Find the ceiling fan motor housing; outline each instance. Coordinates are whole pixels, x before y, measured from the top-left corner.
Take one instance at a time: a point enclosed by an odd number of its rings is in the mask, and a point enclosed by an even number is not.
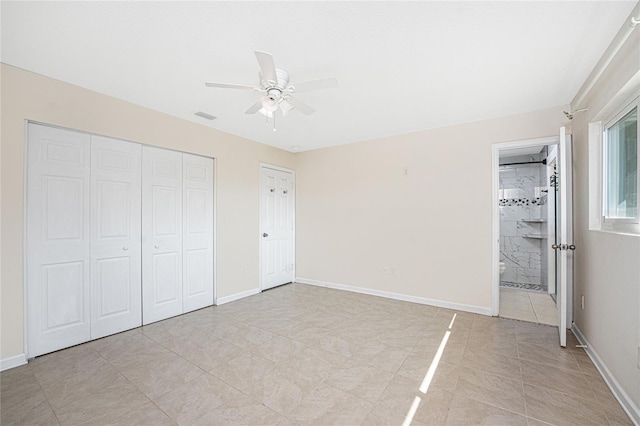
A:
[[[280,93],[287,87],[289,80],[289,73],[281,69],[276,68],[277,81],[268,81],[263,78],[261,72],[260,75],[261,83],[261,87],[266,90],[270,93],[271,89],[279,89]]]

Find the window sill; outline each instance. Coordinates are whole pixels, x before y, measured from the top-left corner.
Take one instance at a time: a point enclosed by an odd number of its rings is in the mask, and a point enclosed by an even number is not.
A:
[[[625,230],[619,229],[597,228],[590,228],[589,231],[604,233],[608,234],[625,236],[636,237],[640,237],[640,229],[623,229]]]

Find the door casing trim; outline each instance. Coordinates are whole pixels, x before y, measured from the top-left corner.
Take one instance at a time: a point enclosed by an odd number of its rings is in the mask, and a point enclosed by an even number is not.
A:
[[[492,144],[492,246],[492,316],[499,316],[499,289],[500,275],[499,271],[500,253],[499,241],[500,237],[499,191],[499,163],[500,151],[508,149],[555,145],[559,144],[559,136],[496,143]],[[572,300],[568,299],[568,304]]]

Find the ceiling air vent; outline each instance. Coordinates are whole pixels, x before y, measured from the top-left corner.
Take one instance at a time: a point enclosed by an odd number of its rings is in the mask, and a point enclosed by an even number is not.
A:
[[[208,120],[212,120],[216,119],[216,117],[210,114],[200,111],[199,111],[194,114],[195,115],[201,117]]]

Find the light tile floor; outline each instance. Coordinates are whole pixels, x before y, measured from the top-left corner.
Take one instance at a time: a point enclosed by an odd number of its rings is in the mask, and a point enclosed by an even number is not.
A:
[[[542,324],[558,326],[558,316],[555,301],[546,293],[504,288],[500,288],[500,300],[499,313],[500,317]]]
[[[477,424],[506,425],[574,424],[587,425],[631,424],[602,379],[572,335],[566,350],[558,346],[556,327],[458,312],[439,308],[294,283],[219,307],[208,308],[51,354],[0,374],[1,418],[2,425],[42,424],[147,425],[238,424],[281,425],[299,424],[400,425],[412,411],[412,424],[448,425]],[[424,380],[441,345],[445,348],[430,383]]]

